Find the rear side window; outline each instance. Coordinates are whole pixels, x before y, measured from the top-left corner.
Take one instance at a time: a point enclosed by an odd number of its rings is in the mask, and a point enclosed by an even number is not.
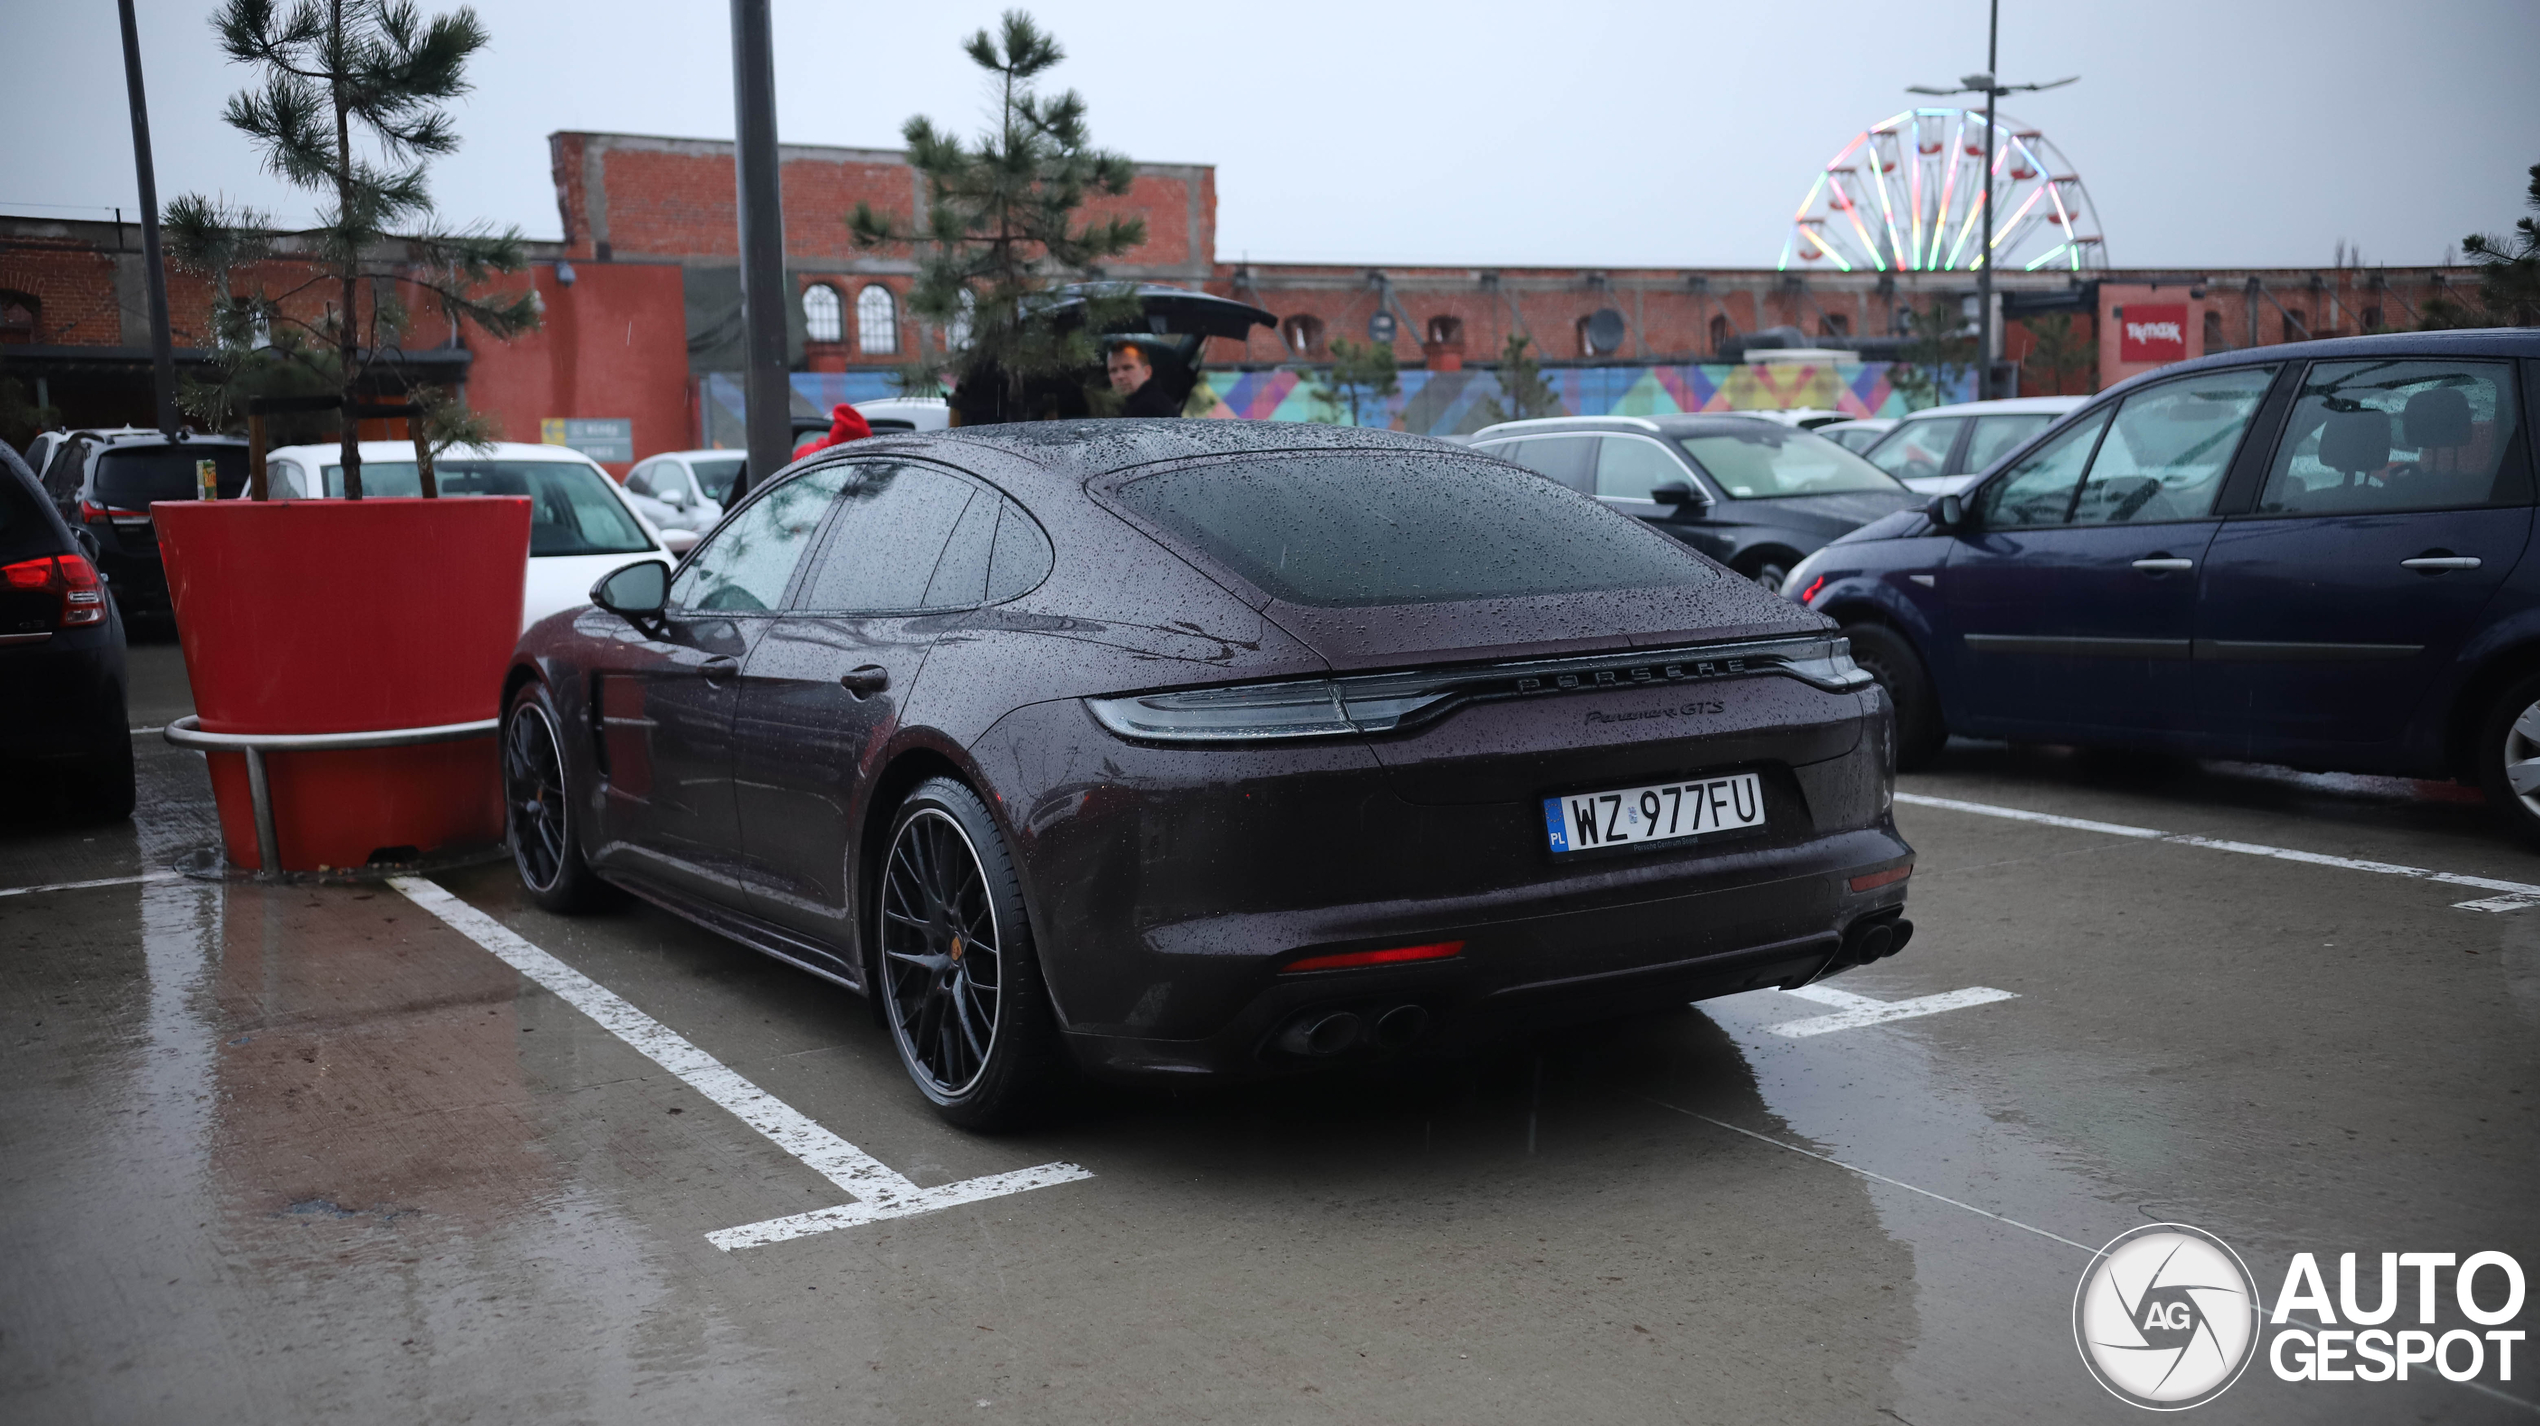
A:
[[[2506,476],[2506,456],[2519,419],[2508,362],[2385,360],[2318,364],[2309,371],[2279,446],[2256,513],[2280,515],[2372,513],[2526,503],[2530,498],[2522,480]]]
[[[1715,578],[1710,568],[1676,542],[1566,489],[1499,464],[1454,455],[1290,455],[1218,464],[1132,479],[1115,496],[1123,505],[1279,600],[1320,607],[1363,607],[1550,595],[1577,591],[1685,586]]]
[[[1490,453],[1519,463],[1571,489],[1586,493],[1594,492],[1598,439],[1591,435],[1540,437],[1488,448]]]
[[[103,448],[96,457],[93,487],[98,503],[114,508],[145,510],[152,501],[197,499],[197,460],[213,459],[220,498],[235,498],[247,486],[248,452],[241,446],[155,446],[136,449]]]
[[[987,598],[992,602],[1016,598],[1038,587],[1054,568],[1054,551],[1045,533],[1031,516],[1010,500],[1003,502],[995,537]]]
[[[942,553],[975,494],[973,486],[939,471],[907,464],[866,462],[843,468],[852,473],[840,491],[833,528],[798,602],[805,610],[854,613],[914,610],[923,606]]]

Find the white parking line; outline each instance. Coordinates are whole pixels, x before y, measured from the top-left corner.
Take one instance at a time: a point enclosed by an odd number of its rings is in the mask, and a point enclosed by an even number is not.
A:
[[[974,1201],[1093,1177],[1087,1169],[1065,1162],[924,1189],[720,1063],[669,1028],[433,882],[419,877],[392,877],[388,884],[453,928],[584,1014],[848,1193],[856,1203],[707,1234],[709,1241],[726,1251],[882,1220],[932,1212]]]
[[[2142,840],[2157,841],[2341,869],[2407,877],[2502,893],[2488,898],[2454,903],[2455,909],[2503,913],[2540,905],[2540,885],[2536,885],[2373,861],[2341,857],[2133,826],[2060,816],[2026,810],[1901,792],[1893,794],[1898,803],[2009,819]]]
[[[49,892],[148,883],[179,879],[180,873],[165,870],[135,875],[0,889],[0,898]]]
[[[1985,987],[1974,987],[1899,1001],[1883,1001],[1821,985],[1808,985],[1782,993],[1838,1008],[1836,1013],[1767,1026],[1770,1032],[1787,1037],[1799,1038],[1933,1014],[2018,997],[2016,993]]]

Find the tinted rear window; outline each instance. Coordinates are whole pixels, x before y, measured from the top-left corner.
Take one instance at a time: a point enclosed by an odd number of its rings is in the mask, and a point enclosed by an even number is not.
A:
[[[1324,607],[1412,604],[1546,595],[1578,591],[1681,586],[1713,578],[1710,568],[1678,544],[1541,477],[1500,464],[1453,456],[1313,455],[1249,460],[1153,475],[1121,486],[1117,499],[1280,600]]]
[[[117,508],[143,509],[156,500],[191,500],[197,498],[196,461],[207,458],[214,460],[218,493],[221,498],[234,498],[244,490],[247,478],[247,450],[236,446],[182,446],[129,449],[106,448],[97,455],[94,488],[100,503]]]
[[[436,485],[443,496],[499,495],[532,497],[531,557],[645,552],[654,546],[606,485],[607,477],[589,467],[565,461],[436,460]],[[421,493],[416,463],[365,460],[361,466],[364,494],[373,497],[415,496]],[[327,496],[343,495],[342,466],[330,464],[323,470]]]

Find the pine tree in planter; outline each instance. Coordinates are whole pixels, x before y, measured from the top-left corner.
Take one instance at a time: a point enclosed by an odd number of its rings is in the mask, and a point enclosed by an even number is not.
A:
[[[455,150],[458,140],[443,104],[466,92],[465,65],[489,38],[470,8],[425,20],[408,0],[228,0],[213,20],[224,53],[263,71],[262,85],[231,97],[223,118],[255,141],[270,172],[324,196],[316,226],[297,236],[332,288],[325,316],[313,322],[293,315],[270,292],[233,292],[232,272],[272,253],[272,237],[257,219],[192,194],[172,202],[165,217],[170,249],[179,261],[214,275],[216,380],[191,391],[193,412],[222,426],[235,419],[235,397],[329,384],[351,408],[371,367],[403,335],[420,300],[456,329],[466,322],[501,340],[537,327],[540,307],[533,292],[485,295],[487,282],[527,265],[517,229],[446,230],[436,225],[424,178],[427,160]],[[409,388],[434,446],[487,437],[444,393]],[[357,422],[339,423],[344,497],[363,498]],[[423,494],[434,494],[425,460]]]
[[[467,9],[426,21],[404,0],[226,0],[213,22],[226,54],[263,71],[261,85],[233,97],[223,117],[256,141],[272,171],[323,196],[318,225],[300,234],[272,235],[256,217],[192,197],[170,205],[168,229],[179,259],[214,276],[215,378],[189,390],[197,414],[227,424],[243,396],[323,389],[340,411],[340,499],[158,502],[152,506],[202,733],[255,736],[391,732],[399,744],[359,750],[276,750],[264,758],[278,860],[268,866],[250,810],[252,783],[237,753],[214,751],[210,762],[229,864],[265,872],[408,864],[485,847],[503,837],[506,819],[492,724],[520,622],[532,516],[528,498],[364,499],[355,405],[419,305],[500,340],[537,325],[532,293],[484,294],[492,278],[526,266],[517,232],[436,227],[424,183],[425,162],[457,144],[442,102],[465,92],[464,64],[487,40]],[[444,393],[408,388],[426,429],[417,441],[418,494],[435,496],[428,455],[434,440],[474,434]],[[322,276],[290,292],[240,291],[236,279],[267,255],[316,267]],[[332,299],[311,321],[309,290]]]

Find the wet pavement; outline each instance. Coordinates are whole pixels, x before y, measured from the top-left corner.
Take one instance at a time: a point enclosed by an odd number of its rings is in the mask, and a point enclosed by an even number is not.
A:
[[[2352,1253],[2505,1251],[2540,1272],[2540,908],[2461,909],[2540,880],[2540,858],[2500,837],[2461,789],[1969,744],[1901,784],[1900,824],[1918,851],[1909,950],[1809,997],[1765,991],[1550,1038],[1486,1059],[1202,1093],[1096,1092],[1032,1135],[978,1139],[941,1126],[909,1087],[863,1001],[645,907],[567,921],[530,908],[502,865],[440,875],[462,925],[393,887],[266,888],[163,879],[0,896],[0,1419],[31,1422],[576,1421],[2020,1422],[2134,1419],[2085,1372],[2072,1341],[2073,1292],[2095,1247],[2144,1222],[2194,1223],[2235,1247],[2271,1302],[2293,1253]],[[141,736],[142,809],[130,825],[0,827],[0,889],[148,875],[213,837],[201,760]],[[2262,1360],[2197,1418],[2215,1421],[2531,1421],[2540,1389],[2521,1350],[2511,1380],[2282,1383]],[[1060,1163],[1091,1176],[727,1250],[707,1236],[851,1204],[838,1165],[875,1161],[918,1193]],[[136,725],[186,712],[172,647],[136,649]]]

